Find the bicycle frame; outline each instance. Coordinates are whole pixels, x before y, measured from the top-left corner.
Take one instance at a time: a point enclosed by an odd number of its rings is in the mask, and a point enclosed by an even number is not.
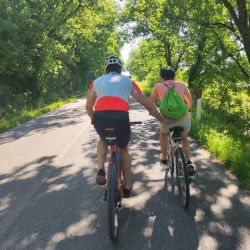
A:
[[[112,160],[113,161],[114,161],[117,168],[117,187],[119,192],[120,192],[121,184],[121,176],[120,159],[120,151],[117,145],[110,145],[109,148],[110,148],[111,156],[110,161],[108,167],[107,176],[108,176]],[[106,184],[106,191],[107,189],[108,181]],[[106,179],[108,179],[107,177]]]
[[[176,166],[176,156],[175,158],[176,151],[179,146],[179,141],[175,141],[172,136],[173,134],[173,132],[172,132],[168,135],[169,143],[168,147],[169,155],[170,153],[172,159],[173,169],[172,168],[173,174],[172,172],[174,179],[175,182],[177,177]]]
[[[121,158],[120,154],[120,150],[116,144],[117,138],[115,132],[114,134],[115,128],[107,128],[104,130],[111,132],[105,138],[108,143],[111,155],[110,159],[106,173],[106,180],[107,180],[106,184],[104,200],[108,201],[107,202],[107,206],[109,230],[109,235],[112,240],[114,240],[117,238],[118,230],[118,211],[121,206],[122,196],[122,174],[120,162]],[[134,122],[135,125],[140,122]]]
[[[176,183],[178,184],[182,205],[185,208],[187,208],[189,204],[190,192],[189,186],[189,182],[187,168],[185,156],[183,152],[182,148],[180,145],[181,136],[179,127],[176,127],[176,130],[170,131],[172,132],[168,135],[169,141],[168,155],[169,157],[169,165],[171,170],[171,174],[174,179],[174,186]]]

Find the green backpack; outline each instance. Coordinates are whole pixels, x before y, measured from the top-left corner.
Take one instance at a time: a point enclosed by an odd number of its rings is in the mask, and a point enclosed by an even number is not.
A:
[[[182,117],[187,111],[187,106],[186,104],[180,96],[174,91],[175,84],[171,87],[170,88],[167,84],[163,83],[165,86],[169,88],[168,92],[165,95],[161,103],[160,108],[160,112],[164,117],[172,119],[178,119]]]

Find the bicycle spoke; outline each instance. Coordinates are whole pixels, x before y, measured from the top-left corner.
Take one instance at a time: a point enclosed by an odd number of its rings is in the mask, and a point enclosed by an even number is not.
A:
[[[188,177],[187,168],[184,155],[183,156],[183,151],[179,148],[177,151],[176,155],[177,173],[177,177],[180,195],[181,197],[182,206],[185,208],[187,208],[189,203],[189,199],[190,195]]]
[[[109,166],[108,186],[107,195],[107,208],[108,212],[109,230],[109,235],[112,240],[115,240],[117,236],[118,232],[118,203],[119,201],[117,199],[117,173],[116,171],[117,167],[115,163],[113,162],[111,162]]]

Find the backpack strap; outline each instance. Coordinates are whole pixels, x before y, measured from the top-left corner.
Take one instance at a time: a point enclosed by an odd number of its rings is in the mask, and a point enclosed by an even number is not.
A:
[[[168,86],[169,85],[163,82],[162,83],[169,89],[171,88]],[[174,86],[170,87],[173,88],[174,91],[175,84],[176,84],[174,80],[173,85]]]
[[[164,84],[169,90],[169,87],[166,83],[162,82],[163,86]]]

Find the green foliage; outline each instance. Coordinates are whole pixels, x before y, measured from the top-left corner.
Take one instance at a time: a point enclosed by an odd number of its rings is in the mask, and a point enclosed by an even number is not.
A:
[[[108,53],[112,53],[119,54],[119,49],[121,45],[119,36],[116,30],[118,15],[117,11],[118,7],[114,1],[103,0],[99,1],[84,1],[79,0],[69,1],[65,1],[61,0],[57,1],[43,0],[33,1],[15,0],[9,1],[5,0],[1,0],[0,5],[0,34],[1,38],[0,45],[0,92],[2,113],[5,114],[28,108],[36,107],[68,97],[90,82],[94,77],[103,72],[103,64],[105,57]]]
[[[196,137],[210,149],[212,153],[228,165],[232,171],[238,175],[250,187],[250,148],[249,139],[246,134],[250,127],[250,61],[249,24],[243,13],[250,15],[250,5],[248,1],[233,3],[229,1],[210,1],[182,0],[132,1],[127,1],[127,7],[124,12],[124,18],[128,21],[133,20],[131,27],[134,35],[144,36],[137,48],[132,51],[128,64],[128,68],[134,78],[142,82],[142,88],[149,96],[155,83],[159,82],[159,69],[168,65],[174,66],[177,71],[177,79],[187,81],[193,97],[196,97],[196,91],[203,90],[203,107],[205,111],[202,121],[199,125],[194,123],[192,129],[192,133]]]
[[[232,126],[228,126],[226,122],[222,117],[217,117],[213,114],[203,113],[202,117],[202,121],[197,124],[194,118],[192,125],[191,134],[195,137],[210,150],[210,152],[227,165],[231,171],[239,177],[246,186],[250,187],[250,147],[249,138],[245,136],[237,134],[237,128]]]
[[[131,55],[132,64],[145,60],[154,60],[155,66],[146,68],[144,62],[144,72],[147,72],[146,76],[133,69],[137,66],[130,67],[132,74],[141,79],[141,75],[143,75],[143,80],[154,71],[155,67],[170,65],[179,70],[185,71],[189,85],[193,93],[206,87],[214,82],[240,82],[245,85],[249,84],[250,76],[250,67],[249,62],[250,48],[244,37],[246,33],[250,32],[248,21],[243,18],[240,23],[232,19],[232,13],[244,13],[244,9],[249,12],[250,4],[236,4],[232,5],[231,13],[224,2],[208,1],[183,0],[177,1],[173,0],[141,1],[127,1],[127,7],[124,11],[124,19],[128,21],[133,21],[131,27],[134,35],[142,35],[147,38],[150,50],[145,55],[144,51],[145,39],[140,46]]]
[[[4,118],[1,119],[1,116],[0,119],[0,132],[3,132],[11,128],[19,125],[24,122],[28,121],[37,117],[43,114],[53,110],[62,106],[67,103],[74,101],[77,98],[81,96],[81,94],[78,94],[73,97],[63,100],[58,101],[34,110],[30,111],[26,110],[22,110],[22,111],[18,113],[10,114]]]
[[[152,92],[152,88],[148,83],[147,81],[137,81],[138,84],[140,88],[145,95],[150,96],[151,92]]]
[[[223,118],[226,122],[225,126],[227,127],[231,125],[235,127],[235,134],[243,135],[250,127],[250,96],[247,91],[240,88],[234,85],[229,87],[221,84],[221,82],[208,87],[204,92],[204,96],[203,101],[205,110],[209,111],[214,114],[218,116]]]

